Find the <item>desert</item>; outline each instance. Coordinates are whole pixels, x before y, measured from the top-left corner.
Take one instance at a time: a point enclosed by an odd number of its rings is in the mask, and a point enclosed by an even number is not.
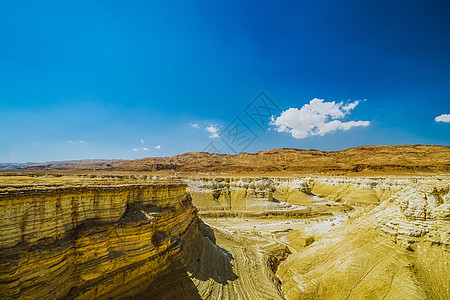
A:
[[[41,170],[4,171],[0,174],[1,202],[0,234],[1,262],[0,292],[3,299],[46,299],[50,298],[79,299],[269,299],[445,299],[449,297],[450,195],[450,179],[444,172],[409,175],[396,174],[386,175],[384,168],[376,168],[380,175],[362,176],[355,169],[346,175],[321,174],[273,176],[262,174],[239,176],[239,172],[249,173],[246,165],[228,174],[205,174],[201,172],[168,173],[167,168],[155,173],[153,166],[143,162],[148,171],[135,172],[138,161],[126,163],[133,166],[128,172],[97,170],[90,163],[62,170]],[[428,157],[439,157],[441,171],[450,160],[438,151],[449,151],[444,146]],[[412,147],[429,151],[427,147]],[[408,173],[417,168],[409,166]]]
[[[0,300],[201,300],[450,300],[450,1],[377,0],[267,1],[148,0],[42,1],[0,0]]]

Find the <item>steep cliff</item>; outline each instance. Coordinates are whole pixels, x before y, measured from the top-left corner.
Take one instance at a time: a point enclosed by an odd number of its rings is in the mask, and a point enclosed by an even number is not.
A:
[[[77,299],[97,299],[138,297],[162,299],[171,299],[183,297],[199,298],[199,291],[194,284],[196,272],[188,272],[198,264],[200,254],[207,252],[219,260],[218,265],[231,270],[230,260],[199,230],[201,222],[197,216],[197,211],[185,191],[186,187],[183,183],[157,182],[126,182],[100,183],[89,182],[83,185],[49,184],[35,186],[11,184],[0,191],[0,298],[5,299],[47,299],[54,298]],[[165,286],[174,284],[174,280],[159,280],[167,273],[172,273],[176,269],[179,278],[184,273],[184,280],[177,283],[175,289]],[[206,270],[202,275],[208,278]],[[222,278],[226,283],[227,275]]]
[[[154,279],[156,275],[169,266],[172,258],[182,251],[186,241],[198,235],[196,211],[185,194],[185,188],[182,184],[160,183],[158,184],[132,184],[93,186],[64,186],[36,188],[6,188],[1,191],[0,208],[0,294],[2,298],[44,299],[53,298],[75,298],[79,299],[116,297],[139,292]]]

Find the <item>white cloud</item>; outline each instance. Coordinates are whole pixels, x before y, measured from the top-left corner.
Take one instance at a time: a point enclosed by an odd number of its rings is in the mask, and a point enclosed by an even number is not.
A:
[[[144,142],[144,141],[141,137],[140,142],[141,146],[132,148],[133,149],[126,151],[128,152],[132,152],[130,151],[137,152],[146,152],[150,151],[150,148],[145,147],[143,146]]]
[[[359,103],[361,101],[357,100],[355,101],[342,106],[342,110],[345,112],[349,112],[355,108]]]
[[[209,137],[210,138],[220,138],[219,134],[218,133],[220,128],[221,127],[216,124],[208,124],[204,129],[204,131],[208,132],[210,134]],[[200,129],[202,129],[203,126],[201,126],[197,123],[189,123],[189,126],[193,128]]]
[[[76,141],[69,140],[66,142],[73,144],[86,144],[86,142],[82,140]]]
[[[436,117],[435,120],[437,122],[441,122],[450,123],[450,114],[443,114],[441,115]]]
[[[205,130],[206,131],[210,133],[210,138],[219,138],[220,136],[218,135],[219,127],[218,129],[217,125],[210,125],[206,127]]]
[[[161,147],[161,145],[158,145],[153,148],[157,149],[160,149]]]
[[[132,148],[131,151],[137,152],[141,152],[150,151],[150,149],[145,147],[138,147],[140,148],[134,147],[136,148]]]
[[[369,126],[370,122],[368,121],[356,121],[342,122],[336,119],[341,119],[350,113],[359,103],[359,101],[355,101],[344,105],[343,102],[326,102],[322,99],[315,98],[299,109],[297,108],[291,108],[281,113],[280,117],[274,118],[272,115],[272,121],[268,124],[276,126],[275,130],[279,132],[289,132],[294,138],[299,139],[317,135],[322,136],[328,133],[338,130],[348,130],[353,127]]]

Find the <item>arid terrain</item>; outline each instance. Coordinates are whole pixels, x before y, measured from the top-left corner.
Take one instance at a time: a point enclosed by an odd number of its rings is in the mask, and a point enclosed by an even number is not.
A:
[[[0,172],[0,298],[5,299],[320,299],[450,299],[450,149],[443,146],[366,146],[335,152],[308,150],[278,149],[251,154],[223,155],[200,153],[189,153],[169,158],[151,158],[132,161],[91,163],[58,170],[53,165],[51,170],[24,170]]]
[[[0,1],[0,300],[450,300],[450,1],[115,1]]]
[[[104,171],[153,172],[202,173],[261,174],[283,175],[292,174],[372,175],[379,174],[421,174],[450,173],[450,147],[446,146],[418,145],[405,145],[403,146],[362,146],[340,151],[330,151],[308,150],[285,148],[263,151],[254,153],[222,154],[199,152],[191,152],[171,157],[154,157],[128,161],[120,160],[81,161],[58,163],[53,162],[28,166],[27,170],[67,170]]]

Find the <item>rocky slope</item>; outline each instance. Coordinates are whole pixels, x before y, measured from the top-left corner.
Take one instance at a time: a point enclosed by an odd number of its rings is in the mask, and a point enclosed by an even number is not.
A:
[[[235,173],[309,174],[393,174],[428,173],[450,173],[450,147],[446,146],[416,145],[404,145],[402,146],[362,146],[340,151],[328,151],[289,149],[285,148],[251,153],[240,153],[235,155],[198,152],[192,152],[170,157],[157,157],[126,161],[111,165],[103,164],[93,164],[81,165],[68,168],[57,167],[51,169],[84,170],[166,172],[181,172],[190,173],[194,172]]]

